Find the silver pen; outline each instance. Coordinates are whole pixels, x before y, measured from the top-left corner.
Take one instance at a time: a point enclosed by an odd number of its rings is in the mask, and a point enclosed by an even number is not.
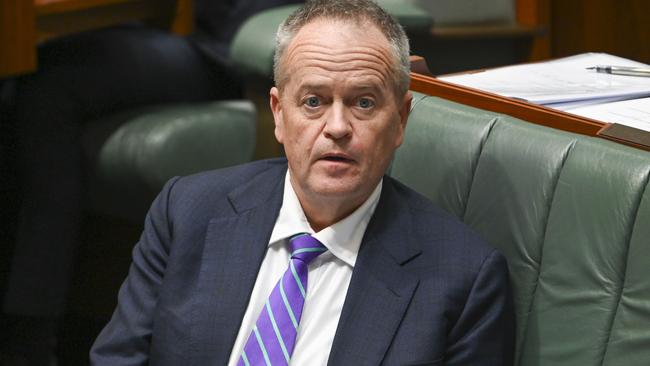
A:
[[[650,77],[650,67],[634,67],[620,66],[600,65],[595,66],[587,68],[587,70],[594,70],[599,73],[604,73],[618,75],[637,76]]]

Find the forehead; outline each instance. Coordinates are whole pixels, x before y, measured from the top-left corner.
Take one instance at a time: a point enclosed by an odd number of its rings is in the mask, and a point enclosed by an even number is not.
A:
[[[389,42],[382,32],[374,25],[366,21],[358,23],[351,21],[324,19],[317,19],[303,26],[294,38],[287,49],[284,61],[289,80],[294,79],[294,76],[327,76],[345,78],[365,78],[369,82],[377,82],[387,87],[391,85],[394,66]]]

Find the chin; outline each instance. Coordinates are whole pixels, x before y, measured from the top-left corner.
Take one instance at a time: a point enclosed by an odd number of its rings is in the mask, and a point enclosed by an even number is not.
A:
[[[360,185],[357,181],[352,184],[343,180],[329,178],[331,179],[324,179],[311,186],[311,191],[322,197],[333,198],[341,198],[352,199],[360,194]]]
[[[348,188],[342,187],[332,187],[329,186],[325,187],[314,187],[313,192],[318,195],[322,196],[333,197],[333,198],[338,197],[348,197],[354,195],[355,191]]]

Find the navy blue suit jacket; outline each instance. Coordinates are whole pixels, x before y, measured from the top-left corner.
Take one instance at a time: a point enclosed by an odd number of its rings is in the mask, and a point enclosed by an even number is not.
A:
[[[282,203],[286,159],[275,159],[171,180],[155,201],[147,217],[144,232],[133,253],[133,264],[119,295],[119,303],[111,321],[101,333],[90,352],[93,365],[226,365]],[[433,206],[428,200],[389,177],[385,177],[380,200],[363,239],[330,354],[329,365],[502,365],[511,363],[513,343],[513,313],[505,259],[458,220]]]

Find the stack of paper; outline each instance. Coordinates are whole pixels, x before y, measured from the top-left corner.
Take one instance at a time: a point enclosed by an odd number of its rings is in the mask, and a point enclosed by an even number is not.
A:
[[[591,105],[568,110],[569,113],[575,114],[600,121],[621,124],[650,132],[650,98],[641,98],[615,102]]]
[[[607,122],[614,122],[650,130],[650,98],[642,99],[636,102],[620,103],[612,103],[617,101],[641,98],[650,96],[650,78],[646,77],[615,75],[595,72],[586,68],[603,65],[650,67],[650,65],[603,53],[588,53],[545,62],[518,65],[492,69],[480,72],[439,77],[439,79],[461,85],[539,104]]]

